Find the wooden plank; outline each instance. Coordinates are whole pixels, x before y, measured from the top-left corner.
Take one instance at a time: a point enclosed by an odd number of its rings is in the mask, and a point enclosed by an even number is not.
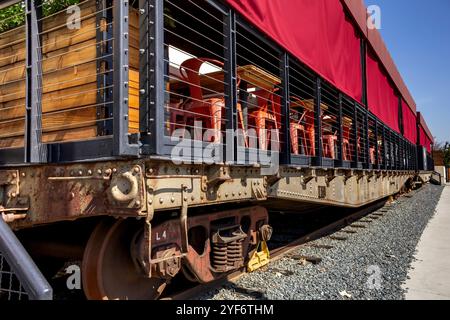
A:
[[[14,137],[12,138],[3,138],[5,139],[0,138],[0,147],[1,149],[14,148],[19,148],[24,146],[24,141],[23,137]]]
[[[44,143],[62,142],[82,140],[93,138],[97,137],[97,126],[90,126],[88,127],[79,128],[67,130],[62,130],[54,132],[44,133],[42,139]],[[0,139],[0,148],[4,149],[7,148],[18,148],[24,146],[24,138],[22,136],[5,139]]]
[[[74,108],[81,107],[79,106],[95,105],[97,100],[97,84],[95,83],[88,84],[72,88],[53,92],[43,95],[43,100],[42,107],[43,113]]]
[[[13,43],[18,42],[25,42],[25,26],[21,26],[14,29],[1,33],[0,34],[0,47],[1,47],[7,44],[10,45]]]
[[[53,52],[54,56],[50,55],[44,58],[43,65],[44,74],[43,79],[48,81],[48,83],[55,83],[58,81],[58,77],[62,77],[62,79],[70,80],[70,73],[77,73],[79,69],[86,73],[90,73],[95,75],[88,78],[80,78],[77,84],[82,85],[89,82],[96,81],[96,66],[95,62],[96,56],[95,40],[90,40],[90,41]],[[9,101],[25,97],[25,83],[21,82],[18,87],[16,83],[13,83],[2,85],[0,81],[0,103]],[[80,63],[88,61],[95,61],[90,65],[91,71],[87,71],[86,66]],[[66,87],[74,87],[71,84],[66,82],[66,85],[62,84],[58,87],[55,88],[55,90]],[[72,51],[66,54],[61,51]],[[24,66],[22,70],[24,73]],[[68,67],[71,69],[64,69]],[[46,88],[50,90],[51,92],[51,88]]]
[[[68,30],[67,25],[67,14],[65,9],[61,13],[52,15],[43,19],[43,35],[50,31],[52,31],[56,28]],[[0,33],[0,47],[6,44],[10,44],[22,40],[24,43],[25,32],[25,28],[23,25],[12,30],[7,31],[3,33]],[[81,21],[83,25],[84,20],[90,18],[96,12],[96,8],[95,1],[83,1],[79,6],[81,10]]]
[[[2,70],[11,68],[10,65],[18,62],[22,62],[25,63],[26,52],[25,51],[25,43],[14,44],[10,44],[6,47],[2,48],[0,48],[0,67],[2,67]]]
[[[59,142],[65,142],[70,141],[83,140],[91,138],[95,138],[97,135],[97,126],[90,126],[86,127],[78,128],[67,130],[62,130],[54,132],[44,133],[42,139],[44,143]]]
[[[2,67],[0,67],[0,85],[23,79],[24,80],[26,76],[25,69],[25,61],[21,61],[16,63],[12,63]]]
[[[42,109],[43,142],[67,141],[94,138],[97,134],[97,90],[96,75],[97,71],[96,58],[95,16],[87,17],[82,21],[82,28],[78,30],[70,30],[65,27],[66,14],[62,13],[44,21],[43,48],[44,52],[43,59],[43,86]],[[0,35],[0,148],[9,148],[23,146],[25,103],[25,42],[20,40],[25,36],[23,28],[18,28],[16,32],[8,32]],[[139,131],[139,14],[135,10],[130,15],[130,100],[129,122],[130,132],[135,133]],[[88,6],[83,5],[82,14],[86,16],[95,12],[95,6],[90,1]]]
[[[4,138],[13,137],[21,135],[23,135],[24,131],[25,120],[22,118],[23,119],[18,119],[13,121],[1,122],[0,125],[0,138]]]
[[[53,132],[57,131],[83,127],[96,125],[97,115],[97,109],[94,105],[93,107],[86,107],[74,109],[69,110],[64,112],[50,113],[44,114],[42,120],[42,124],[43,132]]]

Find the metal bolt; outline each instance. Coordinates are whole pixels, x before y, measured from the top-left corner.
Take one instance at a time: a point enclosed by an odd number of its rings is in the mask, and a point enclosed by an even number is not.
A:
[[[135,174],[136,173],[139,173],[140,172],[140,168],[136,166],[134,169]]]
[[[159,201],[161,205],[162,204],[164,203],[164,199],[162,198],[161,197]]]
[[[148,172],[151,174],[153,174],[154,170],[153,169],[149,169]]]
[[[113,168],[112,172],[113,170],[113,173],[115,173],[117,172],[117,168]]]
[[[81,170],[78,172],[79,176],[82,176],[83,175],[83,171]]]
[[[141,205],[141,201],[137,200],[139,201],[136,201],[136,207],[140,207]]]
[[[171,197],[171,202],[174,203],[175,202],[175,198],[173,197]]]
[[[97,172],[100,176],[102,174],[102,170],[98,169]]]
[[[152,205],[153,204],[153,200],[149,199],[148,202],[149,205]]]
[[[26,173],[24,171],[22,174],[22,177],[25,177],[26,175]]]
[[[87,174],[88,172],[88,175],[92,175],[93,174],[92,170],[88,170]]]

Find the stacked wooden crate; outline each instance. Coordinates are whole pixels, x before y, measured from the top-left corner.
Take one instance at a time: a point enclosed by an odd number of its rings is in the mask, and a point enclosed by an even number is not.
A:
[[[81,4],[81,29],[71,29],[66,26],[68,16],[65,11],[43,19],[42,46],[42,99],[42,140],[46,143],[90,139],[99,136],[98,127],[99,121],[109,116],[99,113],[98,94],[99,86],[97,82],[97,73],[102,71],[97,69],[97,20],[97,10],[95,1],[88,1]],[[0,148],[20,147],[24,145],[25,111],[25,58],[26,53],[25,28],[21,27],[0,34]],[[130,12],[130,118],[130,132],[137,132],[139,124],[139,18],[136,9]],[[112,70],[112,65],[107,68]]]

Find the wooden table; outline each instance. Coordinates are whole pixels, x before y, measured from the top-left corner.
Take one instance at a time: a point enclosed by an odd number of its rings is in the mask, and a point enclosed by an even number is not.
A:
[[[245,66],[237,67],[237,75],[241,83],[245,82],[248,88],[259,88],[267,90],[273,90],[274,87],[281,84],[281,79],[273,75],[254,65],[249,65]],[[225,84],[224,83],[224,70],[200,75],[201,86],[206,89],[217,92],[223,92]],[[186,82],[176,79],[171,79],[169,82],[172,90],[175,91],[185,89],[189,86]]]

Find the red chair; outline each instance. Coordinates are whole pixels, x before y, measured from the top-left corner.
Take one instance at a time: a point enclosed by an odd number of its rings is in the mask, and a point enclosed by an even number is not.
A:
[[[213,59],[205,58],[192,58],[183,62],[180,68],[181,78],[189,84],[190,98],[183,103],[182,107],[184,114],[184,123],[193,126],[196,121],[202,122],[202,127],[213,130],[212,142],[220,141],[222,122],[222,111],[225,107],[225,102],[223,96],[204,99],[202,85],[199,70],[204,63],[209,63],[217,66],[223,68],[224,64],[221,62]]]
[[[268,141],[272,140],[271,134],[272,130],[279,130],[281,125],[280,108],[280,97],[275,94],[276,89],[273,91],[259,90],[253,93],[257,98],[257,107],[255,111],[249,113],[249,124],[255,127],[257,136],[259,140],[259,148],[262,150],[268,150],[269,145]],[[279,134],[275,137],[276,141],[279,141]]]
[[[336,134],[332,135],[333,134],[323,135],[323,149],[324,157],[327,158],[332,159],[336,159],[336,151],[338,138]]]
[[[190,125],[194,125],[196,121],[202,122],[202,127],[213,130],[212,142],[220,142],[222,123],[222,111],[225,107],[225,101],[223,96],[216,97],[204,98],[201,83],[200,69],[204,63],[210,63],[222,69],[225,63],[209,58],[192,58],[183,62],[180,68],[181,79],[189,84],[190,96],[179,108],[174,108],[171,111],[171,121],[175,123],[182,121],[184,127]],[[248,139],[247,134],[243,127],[244,120],[241,105],[237,103],[237,110],[239,118],[239,124],[244,133],[245,146],[248,146]],[[238,76],[238,86],[240,81]]]
[[[350,143],[350,130],[351,132],[350,126],[343,126],[343,160],[348,161],[352,161],[352,147]]]
[[[291,147],[292,153],[296,155],[300,155],[300,150],[299,141],[300,141],[304,150],[304,154],[308,156],[314,156],[315,152],[315,141],[314,116],[314,112],[309,110],[308,106],[304,102],[304,101],[296,97],[291,97],[291,109],[294,109],[296,107],[302,107],[304,111],[302,112],[302,116],[297,120],[292,120],[292,116],[290,123]]]

